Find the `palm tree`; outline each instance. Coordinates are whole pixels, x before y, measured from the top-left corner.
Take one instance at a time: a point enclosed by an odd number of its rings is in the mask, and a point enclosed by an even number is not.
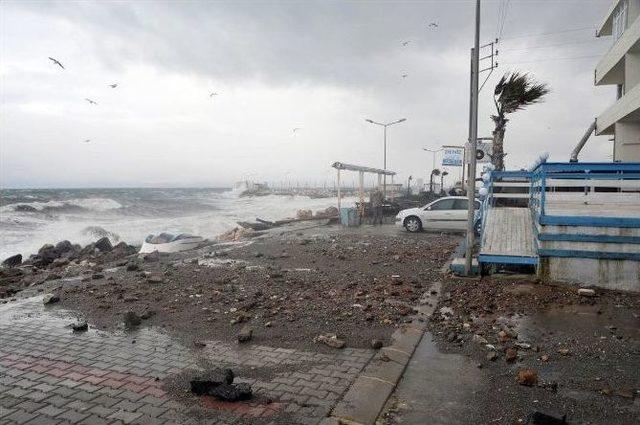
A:
[[[444,187],[443,183],[444,177],[448,175],[449,173],[446,171],[442,171],[441,175],[440,173],[441,180],[441,188],[440,192],[444,192]]]
[[[430,192],[434,193],[433,192],[433,178],[434,176],[438,176],[441,174],[439,169],[433,169],[430,176]]]
[[[537,83],[529,74],[516,72],[507,72],[500,80],[496,86],[494,92],[494,102],[496,107],[497,113],[491,117],[494,122],[495,126],[493,133],[493,153],[491,156],[492,163],[497,170],[504,170],[504,136],[507,122],[510,120],[506,118],[507,115],[522,109],[527,106],[542,101],[542,98],[551,91],[545,83]]]

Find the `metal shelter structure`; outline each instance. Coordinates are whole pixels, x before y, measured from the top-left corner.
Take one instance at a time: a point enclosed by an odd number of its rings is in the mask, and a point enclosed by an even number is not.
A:
[[[337,170],[338,209],[340,212],[341,202],[341,189],[340,178],[342,170],[357,172],[359,173],[358,185],[361,209],[364,202],[364,173],[368,173],[377,174],[378,178],[378,186],[380,186],[382,176],[391,176],[393,185],[393,179],[397,172],[369,167],[361,166],[339,162],[334,162],[331,166]]]

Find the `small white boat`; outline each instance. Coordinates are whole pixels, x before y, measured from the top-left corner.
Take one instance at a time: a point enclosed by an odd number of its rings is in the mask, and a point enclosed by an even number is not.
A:
[[[166,233],[162,233],[156,236],[150,234],[145,240],[139,252],[142,254],[151,253],[155,251],[162,253],[172,253],[185,251],[197,248],[201,245],[204,240],[202,237],[185,234],[180,234],[176,236]]]

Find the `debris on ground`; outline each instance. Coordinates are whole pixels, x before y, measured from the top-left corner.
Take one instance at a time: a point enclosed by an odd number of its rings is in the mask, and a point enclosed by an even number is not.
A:
[[[251,340],[253,335],[253,329],[249,326],[244,326],[240,331],[237,336],[238,343],[243,343],[247,342]]]
[[[578,289],[578,293],[580,296],[587,297],[594,297],[596,294],[595,290],[586,288],[580,288]]]
[[[566,418],[566,414],[561,417],[552,416],[541,412],[536,411],[529,415],[527,420],[527,424],[534,425],[566,425],[567,423]]]
[[[79,321],[70,325],[74,333],[75,332],[83,332],[88,330],[88,323],[85,321]]]
[[[340,349],[345,347],[346,343],[345,341],[338,338],[336,334],[326,333],[328,334],[322,334],[317,336],[313,341],[317,343],[322,343],[330,347]]]
[[[532,369],[522,369],[518,371],[516,379],[519,384],[525,386],[535,386],[538,382],[538,375],[536,371]]]
[[[252,390],[250,385],[246,383],[241,383],[233,384],[235,376],[231,369],[215,369],[202,374],[190,381],[191,391],[198,396],[207,395],[215,397],[222,401],[235,402],[251,399],[252,395]]]
[[[142,319],[141,318],[138,314],[133,311],[127,311],[123,316],[123,321],[125,329],[129,329],[127,330],[133,329],[137,327],[142,323]]]
[[[45,294],[43,298],[43,304],[47,305],[56,303],[60,301],[60,299],[59,295],[50,293],[49,294]]]

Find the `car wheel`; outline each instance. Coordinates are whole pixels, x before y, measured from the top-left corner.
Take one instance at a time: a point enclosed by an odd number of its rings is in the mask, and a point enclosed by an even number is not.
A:
[[[418,232],[422,230],[422,225],[421,221],[418,217],[412,216],[405,219],[404,224],[405,228],[410,232]]]

